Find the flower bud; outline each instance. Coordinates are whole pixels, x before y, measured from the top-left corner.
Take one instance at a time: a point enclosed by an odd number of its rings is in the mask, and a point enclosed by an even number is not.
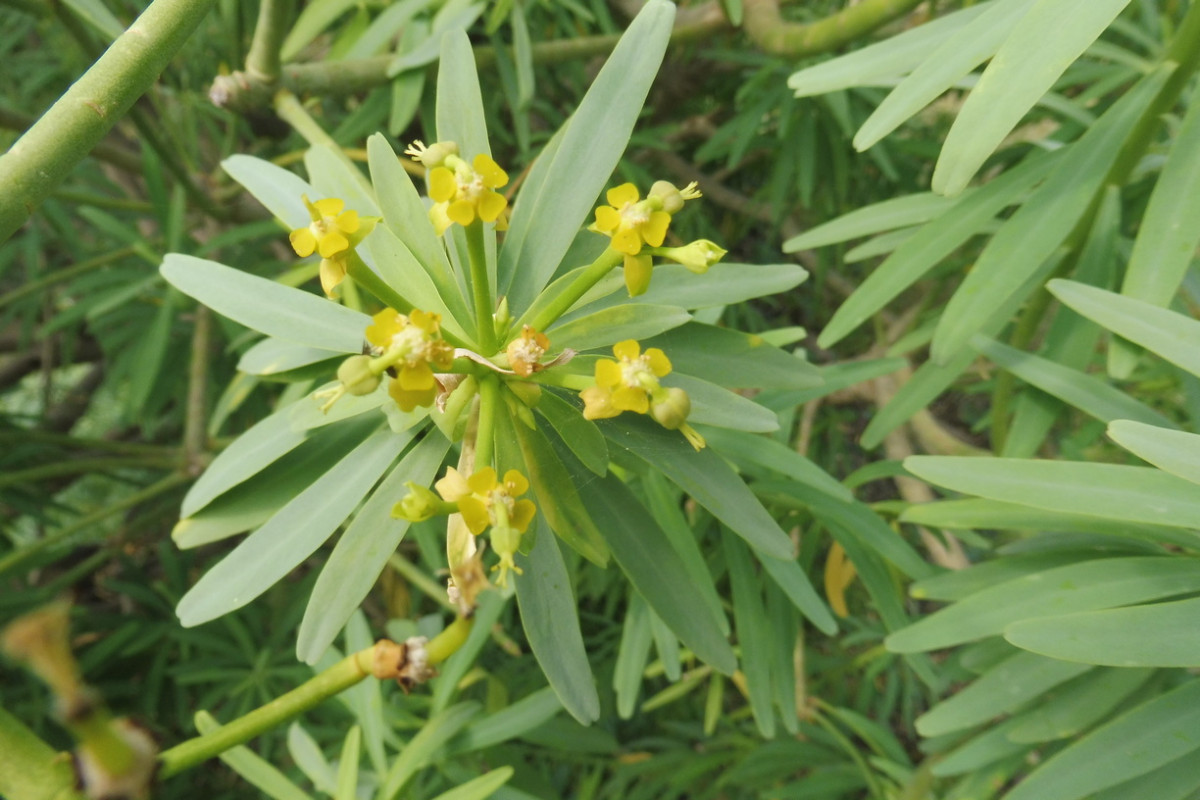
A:
[[[652,186],[647,197],[660,199],[662,206],[662,210],[671,215],[678,213],[682,208],[686,200],[699,198],[702,194],[697,190],[695,182],[688,184],[682,191],[668,181],[657,181]]]
[[[381,378],[370,369],[371,358],[364,355],[348,357],[338,368],[337,376],[349,394],[357,396],[363,396],[373,392],[378,388]]]
[[[665,428],[675,431],[685,424],[691,409],[690,399],[685,391],[677,387],[663,388],[660,395],[655,397],[650,409],[651,416]]]
[[[411,522],[420,522],[442,513],[447,513],[446,508],[448,504],[427,487],[418,485],[410,481],[405,484],[410,493],[392,507],[392,518],[405,519]]]
[[[458,155],[459,151],[457,143],[452,141],[438,142],[426,147],[420,140],[416,140],[404,152],[430,170],[443,165],[449,157]]]
[[[727,251],[709,240],[700,239],[682,247],[662,248],[660,254],[672,260],[681,264],[694,273],[703,274],[713,265],[721,260]]]

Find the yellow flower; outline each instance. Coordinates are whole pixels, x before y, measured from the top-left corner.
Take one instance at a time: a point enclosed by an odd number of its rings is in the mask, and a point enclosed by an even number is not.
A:
[[[529,490],[528,480],[517,470],[506,471],[502,482],[498,480],[496,470],[489,466],[466,478],[454,468],[448,468],[446,476],[435,483],[435,487],[443,499],[456,505],[469,531],[477,536],[490,526],[492,544],[500,558],[500,563],[492,569],[501,571],[497,583],[505,585],[509,569],[521,573],[513,559],[519,545],[521,535],[526,531],[536,511],[535,503],[527,499],[516,499]]]
[[[528,325],[524,325],[520,336],[507,345],[506,352],[511,368],[518,376],[525,378],[542,369],[540,362],[549,347],[549,340],[544,334],[537,331]]]
[[[430,406],[437,395],[439,385],[435,376],[435,370],[446,372],[454,360],[454,349],[440,337],[440,314],[416,310],[407,316],[392,309],[386,309],[373,316],[373,323],[365,329],[368,343],[381,352],[380,359],[394,376],[388,387],[389,394],[405,413],[419,406]]]
[[[508,175],[490,156],[481,153],[475,156],[471,164],[453,153],[444,156],[440,164],[431,168],[429,174],[430,196],[434,203],[429,215],[439,236],[454,222],[467,227],[478,218],[485,222],[496,222],[501,229],[504,222],[502,214],[507,205],[507,198],[493,190],[508,184]]]
[[[611,236],[611,248],[624,254],[624,271],[627,288],[632,297],[645,292],[650,283],[652,268],[652,256],[642,252],[645,245],[655,248],[662,246],[672,215],[681,209],[685,200],[693,199],[701,196],[694,183],[680,190],[664,180],[654,184],[647,199],[642,200],[636,187],[631,183],[623,184],[608,191],[605,197],[610,205],[597,207],[595,211],[596,220],[588,229]]]
[[[649,348],[644,354],[636,340],[626,340],[615,345],[613,351],[618,360],[602,359],[595,364],[595,377],[596,385],[584,390],[581,396],[585,403],[584,416],[588,420],[611,418],[625,411],[645,414],[650,411],[650,396],[662,389],[657,379],[670,373],[671,365],[663,351],[657,348]]]
[[[303,196],[304,203],[310,214],[312,221],[309,226],[293,230],[290,234],[289,239],[295,252],[301,257],[306,257],[318,252],[323,259],[330,259],[334,256],[349,250],[352,245],[349,236],[359,231],[361,222],[355,210],[343,211],[345,201],[335,198],[328,198],[312,203],[307,196]]]

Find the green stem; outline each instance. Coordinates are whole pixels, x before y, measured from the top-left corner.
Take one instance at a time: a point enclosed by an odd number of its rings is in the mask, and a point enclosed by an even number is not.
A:
[[[81,206],[89,206],[104,209],[127,211],[133,211],[143,215],[151,215],[155,210],[155,205],[145,201],[116,198],[83,192],[63,190],[56,190],[53,194],[54,199]]]
[[[923,0],[864,0],[830,16],[811,23],[794,23],[783,20],[780,14],[778,0],[743,0],[745,31],[758,48],[768,53],[796,58],[822,54],[836,49],[863,36],[914,9]]]
[[[184,468],[191,474],[197,475],[203,470],[206,446],[209,359],[212,341],[211,334],[211,310],[202,304],[197,306],[191,348],[183,443]]]
[[[494,306],[491,293],[489,275],[484,243],[482,220],[477,219],[465,228],[477,328],[478,345],[484,354],[491,356],[495,354],[497,346],[494,317]]]
[[[494,457],[496,418],[501,400],[499,390],[499,380],[494,374],[481,376],[479,380],[479,420],[475,448],[475,471],[494,465]]]
[[[246,62],[246,73],[267,84],[273,84],[278,81],[281,69],[281,47],[287,31],[287,21],[290,11],[290,3],[285,0],[261,0],[253,38]]]
[[[37,430],[2,430],[0,434],[0,444],[35,442],[83,450],[95,450],[130,455],[152,456],[170,458],[177,455],[179,449],[173,446],[80,437]]]
[[[274,108],[279,117],[286,122],[312,146],[324,146],[329,148],[332,152],[348,169],[368,195],[373,193],[373,188],[353,161],[348,157],[343,149],[307,112],[295,94],[284,89],[276,93],[274,100]]]
[[[155,0],[84,75],[0,159],[0,185],[6,188],[0,199],[0,242],[8,239],[133,104],[136,99],[148,89],[211,8],[215,0]]]
[[[72,459],[5,473],[0,476],[0,488],[25,483],[31,483],[42,480],[84,473],[124,468],[161,467],[171,468],[177,466],[176,457],[169,455],[148,455],[78,459]]]
[[[144,502],[166,492],[192,479],[183,472],[177,472],[150,486],[114,504],[82,517],[73,523],[28,545],[8,554],[0,560],[0,575],[10,572],[36,556],[40,553],[64,542],[81,531],[89,529],[108,517]]]
[[[445,588],[409,560],[398,554],[394,554],[388,557],[388,564],[399,573],[410,583],[419,589],[427,596],[451,611],[456,611],[456,606],[448,599]]]
[[[372,665],[375,647],[372,646],[347,657],[295,689],[212,732],[184,742],[160,754],[160,777],[167,778],[198,765],[279,725],[358,683],[372,674]]]
[[[437,636],[426,644],[427,663],[434,665],[441,663],[460,649],[465,642],[473,626],[473,617],[457,617],[454,622],[446,628]]]
[[[609,247],[571,284],[544,308],[528,323],[537,331],[544,331],[575,304],[585,294],[613,269],[623,262],[624,254]]]

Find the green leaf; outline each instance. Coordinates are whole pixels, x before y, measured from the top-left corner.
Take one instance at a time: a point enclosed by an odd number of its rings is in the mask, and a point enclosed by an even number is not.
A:
[[[741,661],[752,711],[757,728],[764,738],[773,738],[775,734],[775,720],[770,669],[770,634],[760,586],[747,548],[739,539],[726,531],[721,538],[729,572],[736,629],[741,651]]]
[[[237,370],[251,374],[265,376],[275,375],[336,358],[343,358],[346,353],[327,349],[313,347],[281,339],[266,337],[242,354],[238,364]],[[335,365],[330,372],[337,370]]]
[[[274,800],[310,800],[309,796],[291,781],[279,770],[245,746],[236,746],[219,754],[220,759],[240,776]],[[195,713],[194,720],[198,731],[202,734],[215,732],[222,727],[211,714],[202,710]]]
[[[845,55],[793,73],[788,80],[788,86],[795,91],[797,97],[814,96],[856,86],[869,85],[909,72],[927,59],[932,51],[945,41],[954,38],[955,34],[996,2],[983,2],[944,15],[924,24],[909,28],[902,33]]]
[[[164,278],[182,292],[238,323],[271,336],[319,348],[345,353],[360,353],[365,329],[371,322],[369,317],[311,294],[236,270],[218,263],[172,252],[166,256],[160,270]]]
[[[437,795],[433,800],[483,800],[491,796],[512,778],[514,772],[513,768],[509,766],[503,766],[490,771],[457,787]]]
[[[807,575],[795,559],[780,559],[760,554],[759,559],[765,571],[798,611],[802,613],[819,630],[828,635],[834,635],[838,629],[837,623],[828,607],[817,593]]]
[[[732,388],[810,389],[820,384],[820,375],[816,368],[801,357],[769,345],[762,337],[696,322],[691,322],[642,342],[645,348],[656,347],[663,349],[670,360],[675,371]]]
[[[64,0],[64,4],[78,17],[104,36],[106,40],[110,42],[125,33],[125,27],[107,7],[99,0]]]
[[[473,51],[465,29],[456,25],[440,38],[441,53],[438,72],[437,111],[436,117],[438,141],[456,141],[462,154],[469,162],[478,154],[492,155],[487,133],[486,120]]]
[[[1193,224],[1200,216],[1200,193],[1195,188],[1200,185],[1200,88],[1196,88],[1188,104],[1188,111],[1176,134],[1142,219],[1121,287],[1121,294],[1165,308],[1178,289],[1200,243],[1200,225]],[[1127,377],[1136,362],[1136,352],[1118,344],[1109,351],[1110,374],[1116,377]]]
[[[1104,556],[1098,553],[1069,550],[1053,550],[1048,552],[1037,552],[992,559],[973,564],[962,570],[947,570],[912,584],[909,588],[910,596],[919,600],[956,601],[965,599],[979,592],[1010,580],[1062,566],[1079,563]]]
[[[950,196],[960,193],[983,163],[1069,66],[1096,40],[1130,0],[1040,0],[1021,19],[998,50],[964,104],[947,136],[932,179],[933,191]]]
[[[1038,572],[990,587],[920,620],[914,624],[889,636],[885,643],[893,652],[918,652],[944,648],[1004,632],[1011,624],[1032,619],[1057,618],[1063,615],[1147,601],[1200,590],[1200,562],[1185,558],[1152,556],[1097,559]]]
[[[1200,667],[1200,644],[1191,634],[1200,604],[1200,599],[1192,599],[1123,608],[1113,608],[1017,622],[1005,629],[1005,638],[1017,647],[1069,661],[1124,667]],[[1195,591],[1200,585],[1199,581],[1184,591]],[[1166,575],[1162,583],[1169,585]]]
[[[518,554],[515,561],[525,572],[515,583],[521,622],[530,646],[549,682],[559,703],[579,722],[588,725],[600,718],[599,699],[580,628],[576,603],[567,569],[554,537],[544,534],[535,537],[533,546],[527,556]]]
[[[930,769],[931,774],[937,777],[946,777],[977,772],[985,767],[998,761],[1018,754],[1024,754],[1032,749],[1031,744],[1018,742],[1010,739],[1009,732],[1014,726],[1013,720],[1006,720],[1000,724],[984,731],[968,740],[965,744],[940,758]]]
[[[689,585],[688,573],[679,556],[652,517],[621,481],[610,475],[592,480],[583,496],[583,501],[605,536],[615,558],[634,586],[659,616],[695,655],[724,674],[731,674],[738,666],[733,652],[720,630],[708,614],[696,614],[694,590]]]
[[[319,196],[343,199],[347,209],[356,211],[361,215],[378,217],[380,212],[373,188],[359,168],[340,150],[335,150],[324,144],[312,144],[305,153],[304,160],[310,179]]]
[[[1006,795],[1006,800],[1079,800],[1097,791],[1150,772],[1200,749],[1200,680],[1191,677],[1186,683],[1130,711],[1056,754]]]
[[[866,279],[838,308],[818,338],[819,346],[828,348],[856,329],[945,258],[986,227],[1001,211],[1020,200],[1059,163],[1065,153],[1055,151],[1027,156],[1020,164],[979,188],[963,195],[951,208],[906,240],[881,264]]]
[[[433,684],[432,707],[435,712],[439,712],[446,707],[459,690],[462,679],[475,664],[480,652],[485,644],[490,641],[492,628],[496,623],[507,603],[509,596],[503,595],[498,591],[484,591],[478,597],[478,603],[475,613],[473,626],[464,644],[442,664],[438,675]]]
[[[1097,669],[1065,685],[1053,696],[1014,717],[1012,726],[1008,732],[1008,737],[1015,742],[1035,743],[1073,737],[1088,728],[1124,703],[1128,697],[1142,687],[1156,672],[1150,669]]]
[[[226,491],[252,477],[303,443],[306,438],[304,431],[293,429],[287,409],[283,409],[257,423],[220,452],[184,497],[180,513],[184,518],[192,516]]]
[[[355,724],[350,730],[344,740],[339,762],[337,781],[337,791],[334,800],[356,800],[360,757],[361,728]]]
[[[1080,314],[1194,374],[1200,376],[1200,352],[1191,344],[1200,339],[1200,323],[1193,319],[1146,302],[1070,281],[1058,279],[1048,283],[1047,287],[1057,298]]]
[[[288,729],[287,740],[288,754],[308,779],[318,790],[331,795],[337,791],[334,769],[325,758],[318,744],[299,722],[293,722]]]
[[[561,439],[584,466],[597,475],[605,475],[608,467],[608,451],[606,441],[594,422],[584,418],[579,407],[550,390],[543,388],[543,392],[535,408],[540,415],[545,418]]]
[[[843,502],[853,502],[854,498],[851,491],[809,459],[787,446],[770,438],[714,428],[705,428],[705,436],[708,444],[722,455],[741,465],[749,464],[775,472],[798,481]]]
[[[629,719],[633,714],[643,678],[643,673],[653,640],[648,608],[644,599],[634,591],[630,595],[613,673],[613,688],[616,694],[617,715],[622,719]]]
[[[1195,792],[1200,786],[1200,773],[1195,768],[1194,758],[1184,756],[1152,771],[1110,787],[1093,795],[1091,800],[1140,800],[1150,794],[1157,800],[1188,800],[1195,797]]]
[[[995,54],[1032,5],[1035,0],[1019,0],[994,5],[972,20],[952,37],[948,37],[887,96],[860,128],[852,142],[858,151],[866,150],[954,86],[962,78]]]
[[[320,547],[353,510],[412,437],[383,429],[370,436],[310,487],[299,494],[264,525],[245,539],[228,555],[201,578],[180,600],[177,611],[182,625],[191,627],[213,619],[243,606],[271,587]]]
[[[1194,484],[1155,469],[1096,463],[1066,462],[1020,459],[913,456],[904,461],[906,469],[923,479],[952,490],[1044,509],[1137,522],[1188,528],[1200,528],[1200,499],[1196,496]]]
[[[499,293],[508,296],[514,315],[519,316],[553,275],[584,220],[592,213],[594,202],[604,188],[627,145],[631,132],[662,60],[670,36],[675,13],[674,5],[664,0],[652,0],[646,3],[623,35],[559,137],[551,141],[533,169],[515,206],[500,256]]]
[[[756,395],[755,400],[760,404],[777,411],[785,411],[840,390],[881,376],[895,372],[908,366],[907,358],[884,358],[870,360],[845,362],[820,366],[818,370],[823,382],[819,387],[803,390],[767,390]]]
[[[717,455],[707,448],[696,452],[679,433],[665,430],[650,420],[621,418],[617,421],[605,421],[600,426],[612,445],[627,451],[663,474],[761,553],[781,559],[792,559],[792,542],[737,474]]]
[[[464,702],[435,713],[409,741],[392,763],[378,796],[382,800],[395,800],[408,782],[422,768],[430,763],[443,745],[463,729],[481,711],[477,702]],[[495,593],[485,593],[486,597]]]
[[[311,218],[303,202],[303,196],[308,195],[311,200],[316,200],[314,188],[294,173],[265,160],[250,156],[238,154],[221,161],[222,168],[248,191],[289,229],[304,227],[311,223]]]
[[[375,580],[407,532],[410,521],[391,517],[391,508],[407,494],[406,483],[410,481],[419,486],[431,485],[451,443],[433,428],[400,460],[360,509],[331,552],[315,584],[299,628],[296,657],[309,664],[315,663],[329,646],[374,585]]]
[[[1048,690],[1089,670],[1091,666],[1054,660],[1030,653],[1020,653],[1009,658],[990,670],[972,684],[936,706],[916,720],[916,729],[924,736],[937,736],[981,724],[999,715],[1017,708]]]
[[[1128,420],[1116,420],[1109,424],[1108,435],[1116,443],[1148,462],[1171,474],[1195,483],[1200,483],[1200,435],[1174,430],[1166,430],[1159,426]]]
[[[1130,419],[1165,428],[1176,428],[1173,422],[1128,394],[1097,378],[1032,354],[1020,351],[976,334],[971,340],[971,346],[1002,368],[1047,393],[1106,423],[1119,419]]]
[[[374,268],[384,282],[417,309],[436,312],[442,315],[442,326],[459,339],[466,339],[471,316],[459,291],[450,278],[446,278],[440,287],[435,280],[439,270],[426,268],[409,249],[407,245],[385,227],[376,229],[366,240],[363,247],[371,257]]]
[[[328,28],[337,18],[357,5],[355,0],[316,0],[306,6],[284,40],[281,51],[281,58],[285,61],[293,61],[302,49]]]
[[[949,500],[910,506],[900,516],[900,521],[951,529],[982,529],[1084,532],[1109,536],[1134,538],[1150,542],[1166,542],[1195,550],[1200,549],[1200,536],[1193,532],[1159,525],[1137,524],[1091,515],[1077,511],[1037,508],[1015,502],[973,499]]]
[[[623,291],[624,281],[614,281],[615,287],[607,296],[590,301],[587,294],[575,308],[590,312],[599,308],[625,303],[660,305],[671,305],[686,309],[695,309],[721,307],[790,290],[808,279],[808,272],[796,264],[743,264],[722,262],[712,266],[707,272],[698,275],[679,264],[667,263],[654,265],[652,283],[644,294],[631,298]],[[575,316],[574,311],[567,318]]]
[[[1066,239],[1091,205],[1130,133],[1175,68],[1169,62],[1143,78],[1076,141],[1066,147],[1066,153],[1043,185],[1020,207],[989,242],[945,308],[934,335],[930,355],[941,364],[983,327],[995,307],[1017,292]],[[1114,0],[1083,0],[1099,7],[1112,5]],[[1042,0],[1028,16],[1033,17],[1040,8],[1054,3]],[[1064,7],[1077,5],[1081,0],[1057,3]],[[1122,6],[1129,0],[1116,0]],[[1058,36],[1052,29],[1046,34]]]
[[[663,379],[662,385],[682,388],[689,395],[690,411],[687,419],[689,423],[717,426],[724,428],[755,433],[770,433],[779,429],[779,420],[777,414],[744,396],[718,385],[680,373],[673,373]]]
[[[454,754],[488,749],[511,739],[519,737],[526,732],[542,725],[563,710],[563,706],[551,687],[546,687],[532,693],[504,708],[493,712],[469,725],[447,745],[447,753]],[[539,537],[552,542],[552,537]]]
[[[941,195],[926,192],[889,199],[862,207],[810,229],[784,242],[782,249],[786,253],[821,247],[879,233],[927,222],[941,216],[964,198],[948,198]]]
[[[549,328],[546,332],[556,351],[565,348],[582,351],[612,346],[614,343],[628,339],[643,340],[683,325],[691,319],[691,315],[678,306],[639,303],[612,306]]]

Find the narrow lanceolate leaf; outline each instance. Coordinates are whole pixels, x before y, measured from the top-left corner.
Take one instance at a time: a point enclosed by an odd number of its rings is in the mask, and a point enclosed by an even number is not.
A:
[[[1150,772],[1200,749],[1200,680],[1192,677],[1176,689],[1161,695],[1114,720],[1058,753],[1006,794],[1006,800],[1079,800],[1105,788]]]
[[[1018,209],[988,244],[947,305],[936,330],[930,351],[935,361],[943,362],[983,327],[993,309],[1016,292],[1063,243],[1091,205],[1129,134],[1174,69],[1169,62],[1142,79],[1077,140],[1068,146],[1057,167],[1035,194]]]
[[[949,198],[933,193],[919,193],[882,201],[855,210],[810,229],[784,242],[782,250],[788,253],[825,246],[879,233],[898,229],[930,221],[941,215],[958,202],[962,198]]]
[[[1017,0],[993,5],[965,26],[954,36],[946,39],[886,97],[861,127],[854,138],[853,145],[859,152],[870,147],[956,84],[960,79],[996,53],[1035,0]]]
[[[676,305],[655,305],[630,303],[609,307],[550,328],[546,331],[555,352],[565,348],[581,351],[611,346],[615,342],[629,339],[642,340],[683,325],[691,319],[691,315]]]
[[[335,546],[317,580],[300,626],[297,643],[297,658],[310,664],[315,663],[330,645],[373,586],[377,577],[409,528],[409,520],[392,518],[391,508],[409,492],[405,484],[411,482],[419,486],[430,486],[451,443],[435,429],[431,431],[401,459],[362,507]]]
[[[326,360],[344,358],[344,353],[295,343],[284,340],[267,337],[253,346],[242,355],[237,366],[239,371],[262,376],[271,376],[319,363]],[[336,364],[328,370],[331,375],[336,369]]]
[[[622,482],[611,476],[591,481],[582,498],[605,536],[613,555],[634,586],[655,612],[698,657],[724,674],[732,674],[738,664],[729,644],[709,614],[697,613],[695,591],[690,588],[687,570],[653,518]]]
[[[245,188],[276,217],[290,229],[307,226],[311,220],[302,198],[305,194],[313,201],[322,198],[316,197],[314,188],[294,173],[265,160],[237,153],[221,162],[222,168]]]
[[[1064,303],[1082,315],[1192,373],[1200,377],[1200,350],[1192,344],[1200,339],[1200,322],[1188,317],[1149,303],[1070,281],[1060,279],[1047,283],[1047,288]]]
[[[314,552],[346,518],[410,440],[412,435],[395,434],[386,428],[375,433],[336,464],[313,485],[298,495],[208,572],[180,601],[177,612],[182,624],[189,627],[208,621],[243,606],[264,592]]]
[[[536,537],[528,556],[517,555],[517,564],[525,571],[515,583],[522,625],[531,648],[557,697],[572,716],[585,726],[597,720],[600,714],[599,698],[582,637],[576,604],[567,570],[554,536],[546,535],[545,525],[538,524],[541,534]]]
[[[1040,0],[1021,19],[994,57],[965,103],[947,137],[933,176],[933,189],[940,193],[952,196],[963,190],[978,169],[1024,116],[1053,85],[1062,74],[1100,35],[1124,8],[1130,0]]]
[[[747,300],[780,293],[796,287],[807,279],[808,272],[795,264],[743,264],[722,262],[712,266],[705,274],[697,275],[682,265],[669,263],[654,265],[651,287],[643,294],[631,299],[623,289],[618,289],[602,298],[591,300],[586,297],[575,307],[586,312],[624,303],[659,305],[671,305],[686,309],[708,308],[735,304]]]
[[[1122,705],[1128,696],[1141,687],[1155,672],[1150,669],[1099,669],[1070,683],[1045,702],[1040,703],[1014,717],[1015,724],[1009,733],[1009,738],[1016,742],[1036,743],[1075,736]]]
[[[166,280],[184,293],[234,321],[268,335],[317,348],[345,353],[361,352],[365,328],[372,322],[368,316],[303,291],[291,288],[211,261],[175,253],[166,255],[160,271]]]
[[[218,758],[246,781],[260,790],[273,800],[311,800],[307,794],[287,778],[280,770],[246,746],[236,746],[221,753]],[[201,710],[197,712],[194,718],[197,730],[202,734],[213,733],[222,727],[207,711]]]
[[[436,796],[433,800],[484,800],[492,795],[510,780],[515,771],[509,766],[504,766],[492,770],[480,776]]]
[[[477,702],[463,702],[435,713],[408,742],[393,762],[384,781],[384,785],[377,796],[383,800],[395,800],[408,782],[417,772],[431,761],[444,744],[464,728],[481,709]]]
[[[1168,430],[1161,427],[1128,420],[1117,420],[1109,424],[1108,434],[1111,439],[1134,454],[1167,472],[1195,483],[1200,483],[1200,435],[1174,430]]]
[[[931,52],[997,2],[980,3],[939,17],[931,22],[911,28],[893,37],[845,55],[793,73],[787,81],[798,97],[814,96],[855,86],[871,85],[880,81],[908,73],[928,58]]]
[[[512,214],[510,228],[500,252],[499,278],[500,294],[507,295],[514,315],[519,316],[553,275],[581,225],[592,212],[595,199],[601,194],[628,142],[633,127],[663,57],[674,19],[675,6],[664,0],[648,1],[628,28],[562,132],[540,157]]]
[[[977,725],[1020,706],[1051,688],[1081,674],[1092,667],[1086,665],[1054,660],[1031,653],[1019,653],[992,668],[970,686],[944,701],[916,720],[917,730],[924,736],[937,736]]]
[[[658,347],[664,350],[676,371],[731,388],[759,388],[808,389],[821,385],[821,377],[817,368],[802,358],[770,345],[760,336],[695,322],[691,322],[643,342],[645,347]]]
[[[1186,600],[1092,611],[1017,622],[1005,629],[1005,638],[1015,646],[1051,657],[1070,661],[1124,667],[1200,667],[1200,639],[1192,635],[1196,615],[1200,612],[1200,598]]]
[[[1200,84],[1189,101],[1187,114],[1175,137],[1141,222],[1121,288],[1121,294],[1165,307],[1177,291],[1200,243],[1200,226],[1194,222],[1200,218]],[[1127,346],[1110,353],[1110,371],[1117,377],[1125,377],[1132,369],[1136,356]]]
[[[990,587],[920,620],[914,624],[889,636],[885,644],[895,652],[917,652],[944,648],[1002,633],[1012,624],[1032,619],[1057,618],[1063,615],[1149,601],[1200,590],[1200,559],[1151,556],[1147,557],[1105,558],[1041,571]]]
[[[729,570],[736,628],[742,652],[741,664],[748,689],[752,713],[759,732],[766,738],[773,738],[776,730],[771,679],[770,632],[759,583],[748,550],[740,540],[726,532],[722,536],[723,549]]]
[[[1200,500],[1195,491],[1195,484],[1152,468],[1093,463],[1021,459],[914,456],[905,460],[905,467],[916,476],[942,487],[987,498],[1052,510],[1131,521],[1200,529]]]
[[[978,335],[971,339],[972,346],[999,366],[1045,392],[1106,423],[1118,419],[1129,419],[1166,428],[1177,427],[1171,420],[1117,388],[1095,377],[1030,353],[1026,353]]]

